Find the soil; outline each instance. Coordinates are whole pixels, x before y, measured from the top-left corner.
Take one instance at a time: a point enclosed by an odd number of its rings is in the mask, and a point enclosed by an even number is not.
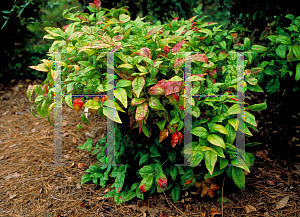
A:
[[[95,142],[106,135],[106,121],[95,114],[89,112],[89,120],[92,125],[84,125],[84,131],[76,132],[75,127],[80,121],[80,115],[66,105],[63,105],[63,120],[62,165],[54,165],[54,127],[49,124],[47,119],[37,118],[32,115],[30,111],[33,104],[26,95],[26,91],[29,84],[42,84],[40,80],[13,81],[7,85],[0,84],[0,161],[1,165],[0,178],[0,216],[70,216],[153,216],[248,216],[300,216],[300,168],[299,113],[293,114],[275,110],[275,98],[264,93],[247,93],[245,101],[251,104],[261,103],[267,99],[268,109],[258,112],[251,112],[256,118],[259,132],[251,130],[253,137],[246,137],[246,142],[259,142],[263,144],[245,149],[256,156],[250,173],[246,175],[246,191],[239,190],[234,184],[232,179],[224,178],[211,179],[220,187],[224,198],[231,201],[219,203],[217,199],[221,196],[215,193],[215,197],[201,196],[196,186],[186,191],[182,200],[178,203],[174,204],[170,194],[155,194],[144,200],[135,199],[117,206],[112,198],[108,199],[103,198],[111,185],[102,188],[94,184],[86,184],[80,185],[81,179],[89,165],[97,160],[95,155],[76,148],[90,138]],[[49,118],[53,122],[53,111]]]

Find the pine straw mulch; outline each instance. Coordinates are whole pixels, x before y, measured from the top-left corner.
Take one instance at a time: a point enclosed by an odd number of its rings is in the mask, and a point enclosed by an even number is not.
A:
[[[90,126],[85,126],[85,133],[76,133],[75,126],[80,120],[79,114],[63,105],[63,162],[66,166],[48,166],[54,162],[53,146],[54,140],[54,128],[48,123],[46,119],[36,118],[30,113],[30,109],[33,104],[27,98],[26,91],[29,84],[42,82],[38,80],[33,82],[23,81],[5,86],[0,86],[0,161],[1,165],[0,178],[0,216],[75,216],[143,216],[223,216],[246,216],[300,216],[299,185],[300,166],[299,161],[299,132],[300,124],[289,124],[280,122],[277,113],[268,107],[268,111],[259,112],[254,114],[258,122],[259,132],[252,131],[253,135],[249,141],[264,143],[248,150],[257,156],[250,174],[246,174],[246,191],[241,191],[234,185],[232,180],[220,178],[211,180],[216,182],[222,191],[224,197],[232,201],[218,204],[216,192],[213,200],[207,196],[201,197],[197,188],[195,187],[185,192],[185,196],[180,203],[174,204],[169,193],[163,194],[155,194],[144,200],[135,199],[124,204],[117,206],[112,198],[108,199],[103,198],[109,188],[109,184],[104,188],[91,184],[80,185],[81,179],[89,165],[95,161],[96,157],[76,147],[91,137],[95,142],[106,134],[106,122],[102,119],[93,114],[89,114]],[[265,98],[264,94],[259,93],[251,95],[255,103],[262,102]],[[53,111],[50,118],[53,122]],[[246,101],[250,99],[247,95]]]

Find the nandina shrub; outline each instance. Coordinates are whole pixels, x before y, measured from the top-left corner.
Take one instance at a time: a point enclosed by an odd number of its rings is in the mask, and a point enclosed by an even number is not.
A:
[[[72,100],[72,95],[64,96],[63,100],[78,112],[83,107],[96,110],[99,114],[115,121],[115,156],[107,155],[110,148],[106,143],[106,137],[95,143],[90,139],[78,148],[94,152],[97,156],[98,162],[90,166],[82,178],[82,184],[91,181],[104,187],[111,176],[116,178],[111,186],[112,190],[105,197],[113,197],[118,205],[135,197],[143,199],[145,194],[170,190],[175,203],[180,197],[180,192],[193,186],[197,180],[211,178],[225,172],[239,188],[245,189],[245,177],[243,170],[250,172],[250,166],[254,161],[254,155],[244,151],[245,157],[237,157],[236,153],[243,153],[234,144],[237,130],[243,131],[236,116],[238,111],[237,97],[232,95],[237,91],[263,91],[258,87],[256,76],[261,72],[252,63],[265,48],[257,45],[252,46],[247,42],[242,46],[233,44],[233,34],[236,30],[225,31],[216,23],[208,23],[194,16],[188,20],[174,18],[170,24],[158,25],[143,22],[144,17],[131,20],[129,12],[124,9],[102,9],[100,1],[96,1],[88,7],[92,14],[70,13],[71,9],[64,11],[64,17],[75,22],[62,29],[49,27],[45,29],[49,34],[43,38],[55,40],[49,52],[62,51],[62,94],[90,94],[95,93],[104,94],[112,87],[107,84],[107,67],[106,52],[115,52],[114,69],[115,73],[114,100],[106,97],[90,99],[83,97]],[[55,106],[53,100],[55,71],[54,70],[54,54],[49,54],[49,59],[38,65],[30,67],[48,73],[44,85],[33,85],[28,88],[28,98],[35,91],[38,95],[35,100],[36,110],[39,116],[49,118],[49,113]],[[256,130],[257,125],[254,117],[248,110],[256,111],[267,108],[265,103],[252,105],[246,104],[244,129],[246,136],[251,136],[250,128]],[[244,90],[237,87],[237,50],[249,51],[253,51],[252,55],[245,55]],[[184,119],[189,105],[191,108],[193,141],[188,148],[184,149]],[[193,83],[191,95],[204,94],[210,95],[224,94],[220,97],[193,97],[190,104],[185,105],[185,85],[188,79]],[[185,54],[181,52],[196,52],[191,54],[192,69],[191,76],[184,79]],[[213,185],[209,188],[204,184],[202,194],[212,196],[217,187]],[[184,153],[188,156],[189,166],[182,167]],[[111,103],[116,109],[114,114],[106,112]],[[90,124],[82,112],[81,119],[83,123]],[[75,129],[83,129],[80,123]],[[116,167],[112,162],[124,165]],[[251,146],[256,143],[249,143],[245,146]],[[201,167],[194,167],[200,163]]]

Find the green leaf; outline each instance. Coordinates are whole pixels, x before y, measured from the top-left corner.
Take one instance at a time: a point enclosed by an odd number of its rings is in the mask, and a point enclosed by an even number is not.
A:
[[[240,114],[241,110],[240,106],[239,106],[236,104],[235,104],[231,106],[227,111],[225,115],[227,116],[233,114],[237,114],[238,110]]]
[[[287,45],[291,44],[291,39],[289,37],[280,35],[282,37],[278,37],[276,40],[277,44],[279,42],[282,44],[286,44]]]
[[[112,120],[118,123],[122,123],[118,113],[119,112],[115,110],[115,112],[107,112],[107,107],[103,107],[103,114],[111,120]]]
[[[210,131],[215,132],[219,132],[223,134],[225,134],[229,136],[228,132],[227,131],[224,126],[218,124],[214,124],[211,128]]]
[[[233,127],[236,132],[238,127],[239,121],[237,118],[233,118],[235,119],[230,119],[229,118],[228,123],[230,123],[232,127]]]
[[[149,157],[149,156],[148,152],[147,154],[145,154],[140,158],[139,162],[139,166],[148,161]]]
[[[232,165],[237,165],[235,166],[245,170],[246,171],[250,173],[250,171],[244,160],[242,158],[238,157],[237,159],[232,159],[231,162]]]
[[[205,163],[206,167],[211,175],[213,174],[214,167],[217,160],[217,153],[214,152],[210,150],[206,150],[208,151],[205,151]]]
[[[247,36],[244,40],[244,46],[245,50],[248,50],[250,47],[250,40]]]
[[[232,168],[232,177],[234,182],[237,186],[238,187],[243,190],[245,190],[245,176],[241,168],[233,167]]]
[[[286,45],[281,44],[281,45],[278,46],[276,50],[276,54],[282,58],[285,59],[286,51]]]
[[[149,104],[150,108],[158,110],[165,110],[165,109],[161,103],[160,102],[158,98],[154,97],[150,97]]]
[[[266,102],[258,104],[255,104],[251,106],[247,107],[248,108],[252,111],[257,111],[264,110],[268,107],[267,106]]]
[[[117,102],[110,100],[106,100],[103,104],[103,106],[106,106],[110,108],[114,108],[119,111],[124,112],[125,112],[117,103]],[[114,111],[112,110],[111,110],[109,111]]]
[[[170,174],[171,178],[175,181],[177,176],[177,168],[175,166],[171,166],[170,170]]]
[[[146,165],[142,167],[139,171],[139,173],[143,179],[144,178],[150,176],[152,176],[153,175],[155,171],[154,169],[154,165],[152,163],[150,167],[150,165]]]
[[[255,118],[252,114],[247,111],[245,111],[245,122],[246,122],[254,126],[257,126],[257,124],[255,120]]]
[[[139,186],[145,185],[145,191],[147,192],[151,187],[153,183],[153,181],[154,175],[149,175],[151,176],[148,176],[142,179],[142,180]]]
[[[207,138],[207,139],[210,143],[220,147],[224,149],[226,149],[225,143],[224,142],[222,138],[222,137],[219,136],[215,134],[209,134]]]
[[[292,45],[291,47],[292,51],[298,60],[300,60],[300,46],[298,45]]]
[[[129,80],[128,80],[123,79],[119,80],[116,86],[118,88],[131,86],[132,84],[133,83]]]
[[[201,113],[200,112],[200,108],[197,106],[193,106],[192,104],[192,116],[196,118],[199,118]]]
[[[127,108],[128,103],[127,102],[127,93],[125,89],[121,88],[118,88],[114,90],[114,96],[122,103],[125,108]]]
[[[208,134],[206,129],[202,127],[195,127],[197,128],[193,128],[191,132],[192,134],[197,136],[201,138],[207,138]]]
[[[158,126],[161,132],[162,131],[163,131],[165,126],[166,120],[167,119],[164,119],[161,121],[156,122],[156,123]]]
[[[204,176],[204,180],[205,179],[211,178],[217,176],[221,174],[226,170],[224,169],[220,169],[218,165],[217,164],[212,175],[208,173]]]
[[[83,123],[90,124],[90,123],[86,117],[84,112],[83,114],[82,112],[81,116],[81,120]]]
[[[228,160],[225,158],[220,158],[220,169],[221,169],[225,168],[228,164]]]
[[[143,66],[141,66],[137,64],[136,65],[139,71],[143,73],[143,74],[147,74],[148,73],[147,69]]]
[[[85,174],[85,175],[81,177],[81,185],[91,180],[93,178],[89,175],[91,174]]]
[[[171,192],[172,198],[174,203],[177,203],[178,199],[179,201],[180,195],[180,188],[178,184],[176,184],[173,188]]]
[[[145,135],[149,138],[150,137],[150,133],[148,129],[144,123],[142,126],[142,130]]]
[[[133,93],[134,92],[136,95],[138,99],[139,97],[139,96],[145,84],[145,78],[143,77],[137,76],[132,82]]]
[[[87,108],[98,110],[100,107],[100,103],[94,100],[90,99],[90,100],[86,102],[83,106]]]
[[[223,49],[226,50],[226,42],[225,41],[221,41],[220,44]]]
[[[267,48],[263,46],[259,45],[252,45],[251,48],[251,50],[256,51],[258,53],[262,53],[268,50],[267,49]]]
[[[296,67],[295,79],[297,82],[300,78],[300,63],[298,63]]]
[[[181,119],[178,117],[174,117],[176,118],[173,118],[169,124],[169,126],[173,126],[171,125],[178,123]]]
[[[130,64],[121,64],[121,66],[120,64],[118,68],[124,68],[129,69],[133,69],[133,66]]]
[[[66,96],[65,97],[65,101],[67,105],[73,109],[72,100],[72,95],[68,95]]]

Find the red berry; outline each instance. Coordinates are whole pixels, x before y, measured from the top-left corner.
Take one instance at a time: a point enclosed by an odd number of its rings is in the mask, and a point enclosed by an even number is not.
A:
[[[73,102],[73,106],[74,110],[78,113],[81,109],[83,105],[83,101],[79,98],[75,99]]]

